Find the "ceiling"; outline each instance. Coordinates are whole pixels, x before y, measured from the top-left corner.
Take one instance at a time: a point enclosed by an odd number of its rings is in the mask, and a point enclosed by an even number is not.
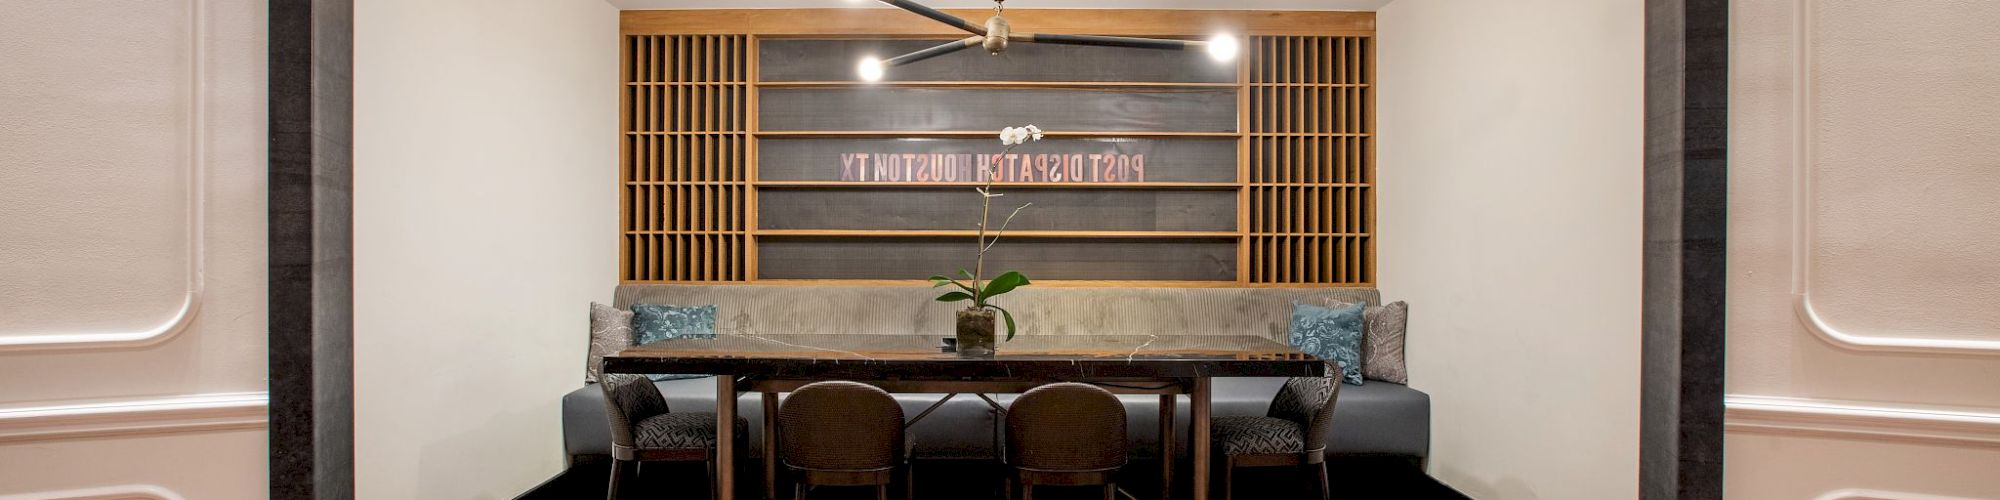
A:
[[[1309,10],[1374,11],[1393,0],[1239,0],[1226,2],[1211,0],[1013,0],[1006,3],[1008,8],[1030,9],[1037,8],[1156,9],[1225,10]],[[605,0],[622,10],[663,9],[776,8],[809,8],[854,7],[887,8],[876,2],[867,0]],[[987,8],[993,5],[991,0],[920,0],[923,4],[937,8]]]

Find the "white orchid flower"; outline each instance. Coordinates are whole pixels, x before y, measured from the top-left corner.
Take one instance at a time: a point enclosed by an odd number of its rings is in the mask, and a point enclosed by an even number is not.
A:
[[[1031,124],[1024,127],[1025,132],[1031,135],[1033,140],[1038,141],[1043,139],[1043,131],[1034,125]]]
[[[1000,132],[999,137],[1003,145],[1011,146],[1021,144],[1028,135],[1026,130],[1013,127],[1006,127]]]

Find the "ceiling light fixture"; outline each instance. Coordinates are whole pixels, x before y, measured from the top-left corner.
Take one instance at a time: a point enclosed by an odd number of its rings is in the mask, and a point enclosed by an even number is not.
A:
[[[879,81],[887,68],[900,66],[978,46],[995,55],[1004,52],[1010,42],[1121,47],[1169,50],[1185,50],[1204,49],[1217,61],[1232,61],[1239,50],[1239,43],[1233,35],[1219,34],[1205,41],[1083,35],[1020,33],[1012,32],[1007,20],[1003,18],[1004,0],[995,0],[995,15],[987,20],[984,25],[976,25],[956,16],[907,0],[879,0],[883,3],[945,24],[973,35],[969,37],[883,60],[871,57],[863,59],[856,70],[863,81]]]

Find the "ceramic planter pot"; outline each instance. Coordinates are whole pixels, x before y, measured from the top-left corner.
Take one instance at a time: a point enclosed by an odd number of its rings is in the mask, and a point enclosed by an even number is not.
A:
[[[995,350],[995,339],[996,313],[989,309],[963,309],[958,311],[955,331],[957,351],[962,357],[991,356]]]

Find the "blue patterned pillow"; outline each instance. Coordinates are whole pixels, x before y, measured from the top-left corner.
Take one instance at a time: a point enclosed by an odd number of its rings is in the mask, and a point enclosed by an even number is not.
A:
[[[635,344],[647,344],[663,340],[679,338],[715,338],[716,305],[697,306],[681,306],[650,304],[636,304],[631,307],[634,313],[633,328]]]
[[[649,304],[636,304],[632,306],[633,312],[633,339],[635,344],[645,344],[673,338],[715,338],[716,305],[697,306],[680,306]],[[647,376],[655,382],[710,377],[704,374],[655,374]]]
[[[1364,382],[1361,370],[1361,348],[1364,304],[1353,304],[1336,308],[1330,308],[1295,302],[1290,327],[1290,342],[1296,348],[1339,366],[1342,377],[1347,384],[1360,385]]]

